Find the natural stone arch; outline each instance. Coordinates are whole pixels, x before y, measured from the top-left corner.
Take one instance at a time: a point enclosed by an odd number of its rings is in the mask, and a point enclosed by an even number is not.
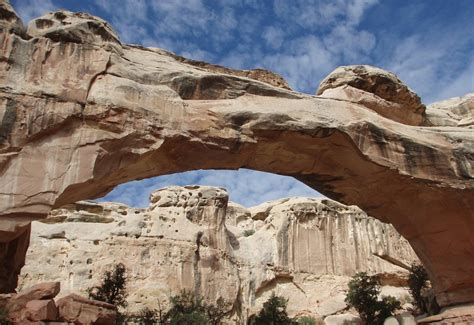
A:
[[[358,205],[372,216],[392,224],[412,245],[432,276],[438,300],[444,306],[474,301],[474,244],[472,240],[474,196],[473,168],[474,152],[474,134],[472,124],[473,96],[438,104],[437,112],[426,110],[417,97],[392,74],[370,67],[346,67],[336,71],[321,84],[319,96],[310,96],[288,90],[282,78],[266,71],[238,71],[185,59],[165,51],[121,44],[108,23],[88,15],[65,12],[52,13],[29,23],[27,32],[9,5],[1,5],[12,14],[2,17],[0,38],[2,46],[0,104],[0,227],[3,245],[3,270],[10,277],[2,279],[4,288],[11,289],[15,274],[21,266],[21,253],[28,234],[28,222],[43,217],[53,208],[82,199],[98,197],[122,182],[187,170],[221,168],[229,169],[246,168],[293,176],[326,195],[343,203]]]

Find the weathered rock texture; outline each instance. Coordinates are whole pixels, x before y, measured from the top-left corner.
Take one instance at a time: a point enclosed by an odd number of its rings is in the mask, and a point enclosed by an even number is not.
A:
[[[128,276],[128,311],[134,313],[146,306],[156,309],[158,300],[165,309],[171,295],[179,294],[182,289],[190,290],[214,303],[220,298],[225,299],[231,324],[243,324],[258,311],[273,292],[289,298],[289,312],[293,315],[309,314],[320,319],[348,308],[344,302],[348,279],[356,272],[363,271],[379,275],[385,285],[384,292],[406,299],[408,295],[406,287],[407,270],[394,264],[409,265],[417,259],[409,244],[391,226],[369,217],[357,207],[343,205],[328,199],[295,198],[273,201],[248,209],[233,203],[228,204],[228,192],[219,188],[199,186],[165,188],[152,193],[150,205],[147,209],[130,208],[116,203],[95,203],[83,201],[52,211],[47,219],[32,224],[32,240],[20,280],[20,286],[47,281],[60,281],[63,295],[72,292],[86,293],[86,289],[98,284],[103,273],[114,264],[125,263]]]
[[[474,212],[474,135],[471,122],[458,117],[467,115],[473,108],[470,99],[459,109],[455,101],[442,107],[448,118],[439,119],[432,109],[425,110],[413,93],[391,74],[365,67],[346,68],[327,78],[341,81],[322,91],[322,96],[308,96],[266,83],[271,77],[266,76],[259,80],[221,72],[207,66],[191,64],[162,50],[121,44],[110,27],[101,20],[91,16],[61,11],[29,22],[28,30],[35,35],[22,33],[20,20],[10,7],[2,5],[0,40],[0,225],[2,248],[1,258],[2,290],[12,290],[22,258],[24,245],[9,244],[22,236],[20,232],[30,221],[45,217],[51,209],[84,199],[101,196],[118,184],[132,180],[189,170],[219,168],[236,169],[242,167],[293,176],[326,195],[343,203],[358,206],[372,216],[392,224],[411,244],[432,277],[438,301],[444,306],[474,301],[474,243],[472,239]],[[463,121],[452,126],[448,120]],[[261,74],[247,76],[259,79]]]
[[[74,294],[67,295],[56,302],[53,300],[58,294],[60,290],[60,282],[49,282],[34,285],[17,294],[0,295],[0,307],[3,313],[0,323],[28,325],[49,324],[74,324],[79,325],[94,324],[111,325],[116,323],[117,311],[115,306],[102,302],[90,300]]]

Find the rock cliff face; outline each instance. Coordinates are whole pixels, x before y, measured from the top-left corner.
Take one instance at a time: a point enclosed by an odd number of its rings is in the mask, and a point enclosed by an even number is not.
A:
[[[223,298],[234,322],[243,323],[261,308],[273,291],[289,298],[289,310],[292,315],[307,314],[322,318],[346,309],[344,299],[348,278],[358,271],[366,271],[372,274],[379,274],[391,292],[403,296],[408,294],[403,287],[407,271],[389,261],[402,265],[410,264],[417,259],[409,244],[391,226],[369,217],[357,207],[343,205],[327,199],[299,198],[282,199],[248,209],[233,203],[228,204],[228,196],[224,189],[200,186],[167,187],[152,194],[149,209],[136,209],[114,203],[95,203],[83,201],[52,211],[47,219],[33,223],[31,243],[20,281],[21,288],[43,281],[61,281],[62,295],[72,292],[85,293],[86,288],[96,285],[104,271],[120,261],[126,265],[130,279],[128,287],[130,312],[137,311],[145,306],[156,307],[159,300],[165,308],[170,295],[178,294],[181,289],[191,290],[215,303],[218,298]]]
[[[474,212],[474,137],[472,118],[473,102],[469,96],[425,108],[416,96],[392,74],[366,66],[340,68],[323,81],[317,97],[291,91],[279,77],[267,72],[238,72],[185,60],[162,50],[122,44],[111,27],[101,19],[89,15],[60,11],[32,20],[26,29],[12,8],[2,0],[0,11],[0,203],[0,290],[14,290],[28,240],[28,226],[31,221],[46,217],[50,210],[76,201],[98,197],[119,184],[127,181],[188,170],[220,168],[235,169],[242,167],[293,176],[326,195],[345,204],[356,205],[372,216],[392,224],[410,243],[430,273],[438,300],[442,306],[474,302],[474,243],[472,239]]]

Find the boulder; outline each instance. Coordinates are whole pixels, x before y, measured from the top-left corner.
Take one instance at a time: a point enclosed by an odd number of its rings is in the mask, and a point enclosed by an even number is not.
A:
[[[85,13],[75,13],[64,10],[53,12],[32,20],[28,25],[27,33],[34,37],[45,37],[57,42],[90,43],[102,44],[107,43],[120,44],[119,37],[109,24],[104,20],[98,17]]]
[[[422,125],[425,121],[424,111],[426,107],[422,103],[420,98],[394,74],[378,68],[366,65],[339,66],[332,72],[321,82],[317,92],[318,95],[327,98],[342,99],[363,105],[386,117],[402,123],[414,125]]]
[[[25,309],[24,313],[25,313],[27,319],[33,321],[52,321],[57,320],[58,314],[58,310],[54,300],[50,299],[45,300],[32,300],[27,303]]]
[[[24,35],[26,30],[24,25],[20,18],[11,5],[8,0],[4,0],[0,2],[0,30],[3,30],[5,32],[10,32],[21,35]]]
[[[426,115],[429,123],[435,126],[461,126],[470,128],[474,128],[474,94],[468,94],[461,97],[457,97],[437,102],[427,106]]]
[[[344,314],[334,315],[326,317],[324,320],[324,324],[329,325],[362,325],[363,323],[360,317],[350,314],[346,313]]]
[[[80,325],[92,324],[111,325],[115,324],[117,313],[115,306],[107,303],[87,299],[75,294],[70,294],[57,301],[57,304],[59,312],[59,318],[60,320]]]
[[[24,322],[31,314],[33,318],[41,317],[52,317],[54,314],[55,307],[53,299],[59,292],[60,288],[60,282],[49,282],[37,284],[19,293],[10,296],[4,307],[8,314],[8,318],[19,323]],[[30,302],[34,302],[28,308],[27,306]],[[44,303],[40,301],[46,301]],[[54,320],[54,318],[50,319]],[[44,318],[49,319],[51,318]]]
[[[409,312],[403,312],[405,313],[398,314],[395,316],[398,321],[400,325],[416,325],[417,323],[415,317]]]
[[[385,319],[383,324],[386,325],[400,325],[400,324],[397,319],[396,317],[391,316]]]

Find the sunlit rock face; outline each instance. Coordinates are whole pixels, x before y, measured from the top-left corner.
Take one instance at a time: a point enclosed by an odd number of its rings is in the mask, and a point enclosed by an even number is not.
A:
[[[86,293],[86,289],[98,283],[103,272],[119,262],[126,264],[129,281],[127,287],[130,312],[138,311],[145,306],[156,308],[159,300],[163,308],[169,305],[169,297],[186,288],[214,303],[220,298],[226,301],[232,323],[245,323],[249,316],[256,313],[273,291],[289,298],[289,310],[292,315],[308,313],[319,319],[347,308],[344,301],[348,278],[360,270],[380,275],[385,285],[384,290],[405,299],[408,294],[405,287],[407,271],[401,267],[418,260],[409,244],[391,226],[369,217],[357,207],[343,205],[328,199],[294,198],[273,201],[248,209],[233,203],[228,204],[228,195],[224,189],[204,186],[186,186],[161,189],[151,194],[149,207],[145,209],[132,208],[116,203],[96,203],[84,201],[53,210],[47,219],[33,223],[31,242],[20,280],[20,287],[46,281],[61,281],[61,296],[73,292]]]
[[[110,26],[101,19],[89,15],[60,11],[30,21],[26,30],[11,6],[3,2],[0,11],[0,178],[0,289],[9,292],[16,286],[16,277],[21,267],[28,237],[25,229],[32,220],[45,218],[52,209],[81,200],[101,196],[118,184],[137,179],[190,170],[220,168],[229,169],[246,168],[293,176],[329,197],[345,204],[356,205],[373,217],[392,224],[411,244],[431,275],[439,304],[446,306],[474,301],[474,268],[472,230],[474,215],[474,136],[471,120],[473,106],[471,96],[431,105],[426,109],[415,94],[391,73],[367,66],[342,67],[323,81],[316,97],[291,91],[282,78],[268,71],[239,71],[185,59],[163,50],[122,44]]]

